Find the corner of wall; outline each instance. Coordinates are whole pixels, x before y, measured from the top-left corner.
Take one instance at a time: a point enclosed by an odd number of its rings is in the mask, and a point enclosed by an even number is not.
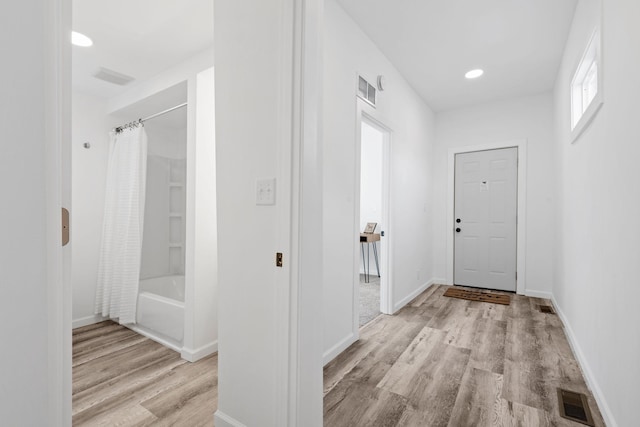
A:
[[[72,328],[74,329],[93,324],[108,320],[108,317],[104,317],[100,315],[91,315],[93,316],[89,316],[77,319],[74,319],[72,323]]]
[[[219,410],[217,410],[214,415],[214,422],[217,427],[246,427],[245,425],[232,417],[227,415]]]
[[[435,283],[436,283],[436,279],[431,279],[406,296],[396,303],[394,304],[393,309],[393,313],[396,313],[415,298],[430,287]]]
[[[185,347],[182,348],[181,353],[181,357],[186,360],[190,362],[195,362],[204,358],[208,356],[218,352],[218,342],[217,340],[210,343],[200,347],[196,349],[192,349]]]
[[[546,299],[552,299],[552,293],[548,291],[543,291],[530,289],[526,289],[525,292],[525,296],[530,297]]]
[[[323,367],[329,363],[350,346],[358,340],[358,336],[357,332],[352,332],[349,334],[339,342],[328,350],[323,354]]]

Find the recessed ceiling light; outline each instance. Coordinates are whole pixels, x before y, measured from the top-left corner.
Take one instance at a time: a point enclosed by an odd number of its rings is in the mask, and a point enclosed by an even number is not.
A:
[[[73,45],[83,47],[88,47],[93,45],[93,41],[90,38],[83,34],[73,31],[72,32],[72,38],[71,40]]]
[[[483,75],[484,73],[485,72],[481,69],[475,69],[466,73],[465,76],[468,79],[474,79],[479,77]]]

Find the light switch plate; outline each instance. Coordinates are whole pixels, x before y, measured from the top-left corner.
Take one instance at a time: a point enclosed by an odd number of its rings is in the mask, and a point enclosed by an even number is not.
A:
[[[268,179],[261,179],[257,180],[256,187],[256,205],[275,205],[275,198],[276,182],[275,178],[270,178]]]

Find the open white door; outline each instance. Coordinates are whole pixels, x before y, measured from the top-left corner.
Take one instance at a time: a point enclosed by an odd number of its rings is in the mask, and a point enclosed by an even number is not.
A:
[[[518,155],[518,148],[509,148],[456,154],[455,160],[454,267],[454,283],[460,285],[509,291],[516,291],[517,215]]]

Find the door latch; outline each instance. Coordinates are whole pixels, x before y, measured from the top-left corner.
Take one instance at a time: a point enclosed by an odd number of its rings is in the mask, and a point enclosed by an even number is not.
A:
[[[277,253],[276,254],[276,266],[279,267],[283,267],[283,254],[279,252]]]

